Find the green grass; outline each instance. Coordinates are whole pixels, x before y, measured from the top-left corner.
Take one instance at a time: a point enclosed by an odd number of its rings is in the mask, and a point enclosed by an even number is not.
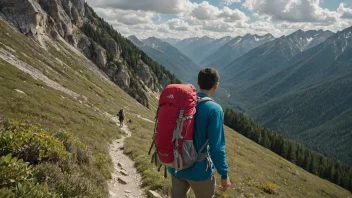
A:
[[[87,146],[95,163],[92,167],[82,167],[97,175],[97,179],[102,176],[106,180],[110,178],[111,168],[111,160],[108,153],[109,144],[115,139],[120,137],[121,132],[114,122],[104,114],[106,112],[114,116],[121,107],[127,110],[127,117],[132,114],[144,114],[144,117],[151,118],[147,109],[140,105],[114,84],[105,80],[87,68],[96,67],[85,58],[74,54],[67,46],[58,42],[59,51],[48,43],[47,50],[40,47],[27,37],[15,31],[0,19],[0,47],[8,51],[10,46],[14,51],[12,55],[34,67],[51,79],[57,82],[63,86],[75,92],[88,98],[86,101],[82,96],[76,99],[62,92],[47,86],[44,82],[35,80],[29,74],[28,75],[0,58],[0,115],[12,121],[25,122],[44,128],[48,133],[52,134],[62,130],[68,131],[76,137]],[[103,191],[107,194],[107,185],[105,182]],[[19,93],[14,89],[22,90],[25,94]]]
[[[227,146],[227,156],[229,167],[229,175],[233,184],[227,192],[216,194],[220,197],[237,197],[241,196],[250,197],[256,197],[260,196],[271,197],[275,197],[279,196],[284,197],[352,197],[351,193],[340,187],[311,174],[259,145],[226,127],[225,129]],[[126,139],[125,153],[129,155],[136,163],[137,170],[142,174],[142,183],[147,186],[146,190],[150,189],[159,191],[170,195],[171,185],[169,176],[168,180],[163,178],[163,172],[157,172],[155,165],[150,163],[150,158],[147,154],[151,141],[154,124],[140,120],[129,127],[132,132],[132,137]],[[272,194],[268,193],[268,189],[273,189],[277,194]],[[216,183],[220,183],[218,174]]]

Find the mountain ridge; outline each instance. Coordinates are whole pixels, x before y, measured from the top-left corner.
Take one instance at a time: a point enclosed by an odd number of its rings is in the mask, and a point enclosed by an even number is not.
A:
[[[223,77],[223,87],[230,91],[232,99],[241,105],[241,110],[245,109],[246,113],[255,121],[294,140],[299,142],[316,151],[335,159],[341,160],[347,163],[351,163],[350,153],[352,152],[348,147],[344,139],[349,137],[346,131],[349,122],[347,117],[341,115],[350,115],[344,112],[352,108],[348,102],[350,90],[348,87],[351,77],[351,28],[346,29],[332,35],[331,32],[317,31],[297,31],[292,34],[262,45],[235,60],[233,67],[229,66],[220,72],[231,75]],[[312,35],[317,35],[316,39],[319,44],[308,42]],[[334,136],[324,128],[337,129]],[[333,126],[329,125],[335,122]]]
[[[207,65],[220,69],[224,67],[230,63],[237,58],[245,54],[252,49],[253,49],[265,43],[274,39],[274,38],[271,34],[267,34],[262,36],[247,34],[244,36],[238,36],[234,38],[221,47],[216,51],[201,61],[202,64]]]
[[[136,37],[130,36],[129,39],[133,41],[136,45],[144,51],[155,60],[164,66],[170,71],[179,77],[183,82],[192,83],[194,74],[197,73],[200,68],[200,66],[195,63],[177,49],[170,44],[154,37],[147,38],[142,41]]]

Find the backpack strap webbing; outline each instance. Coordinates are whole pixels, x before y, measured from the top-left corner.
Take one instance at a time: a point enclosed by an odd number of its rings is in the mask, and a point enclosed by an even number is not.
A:
[[[204,97],[200,98],[202,97],[197,97],[197,100],[196,105],[198,105],[203,102],[210,101],[214,101],[212,98],[208,97]]]
[[[211,167],[212,163],[212,161],[209,154],[209,149],[208,145],[209,141],[208,138],[206,141],[198,152],[197,160],[198,162],[201,161],[207,160],[208,164],[207,162],[206,172]],[[201,98],[199,97],[198,96],[196,105],[198,105],[203,102],[210,101],[215,101],[212,98],[208,97],[203,97]],[[203,153],[202,152],[207,146],[207,151]]]

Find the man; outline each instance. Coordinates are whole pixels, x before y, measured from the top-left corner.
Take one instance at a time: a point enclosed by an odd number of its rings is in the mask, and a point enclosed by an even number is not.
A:
[[[118,112],[119,121],[120,123],[120,127],[124,126],[123,125],[124,117],[124,113],[123,109],[119,109],[121,110]]]
[[[198,152],[206,153],[206,148],[202,151],[198,151],[207,140],[209,141],[209,152],[212,163],[209,169],[207,168],[208,162],[207,160],[197,162],[191,167],[177,172],[172,168],[168,168],[169,173],[172,175],[172,198],[186,198],[190,188],[192,188],[195,194],[196,198],[212,198],[215,194],[215,190],[214,165],[221,177],[221,185],[218,189],[225,192],[230,185],[228,174],[228,166],[226,160],[225,143],[225,139],[223,125],[223,116],[224,118],[222,107],[213,101],[201,102],[196,108],[194,139],[194,144]],[[210,68],[205,68],[200,71],[198,75],[198,79],[199,93],[197,94],[199,98],[207,97],[211,97],[217,90],[219,83],[219,75],[216,69]]]

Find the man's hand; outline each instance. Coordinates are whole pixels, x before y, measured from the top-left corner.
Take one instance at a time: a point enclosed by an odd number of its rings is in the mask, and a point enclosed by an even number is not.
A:
[[[226,191],[227,189],[231,184],[230,180],[229,179],[229,178],[225,179],[222,179],[221,182],[221,186],[218,186],[219,190],[222,191]]]

